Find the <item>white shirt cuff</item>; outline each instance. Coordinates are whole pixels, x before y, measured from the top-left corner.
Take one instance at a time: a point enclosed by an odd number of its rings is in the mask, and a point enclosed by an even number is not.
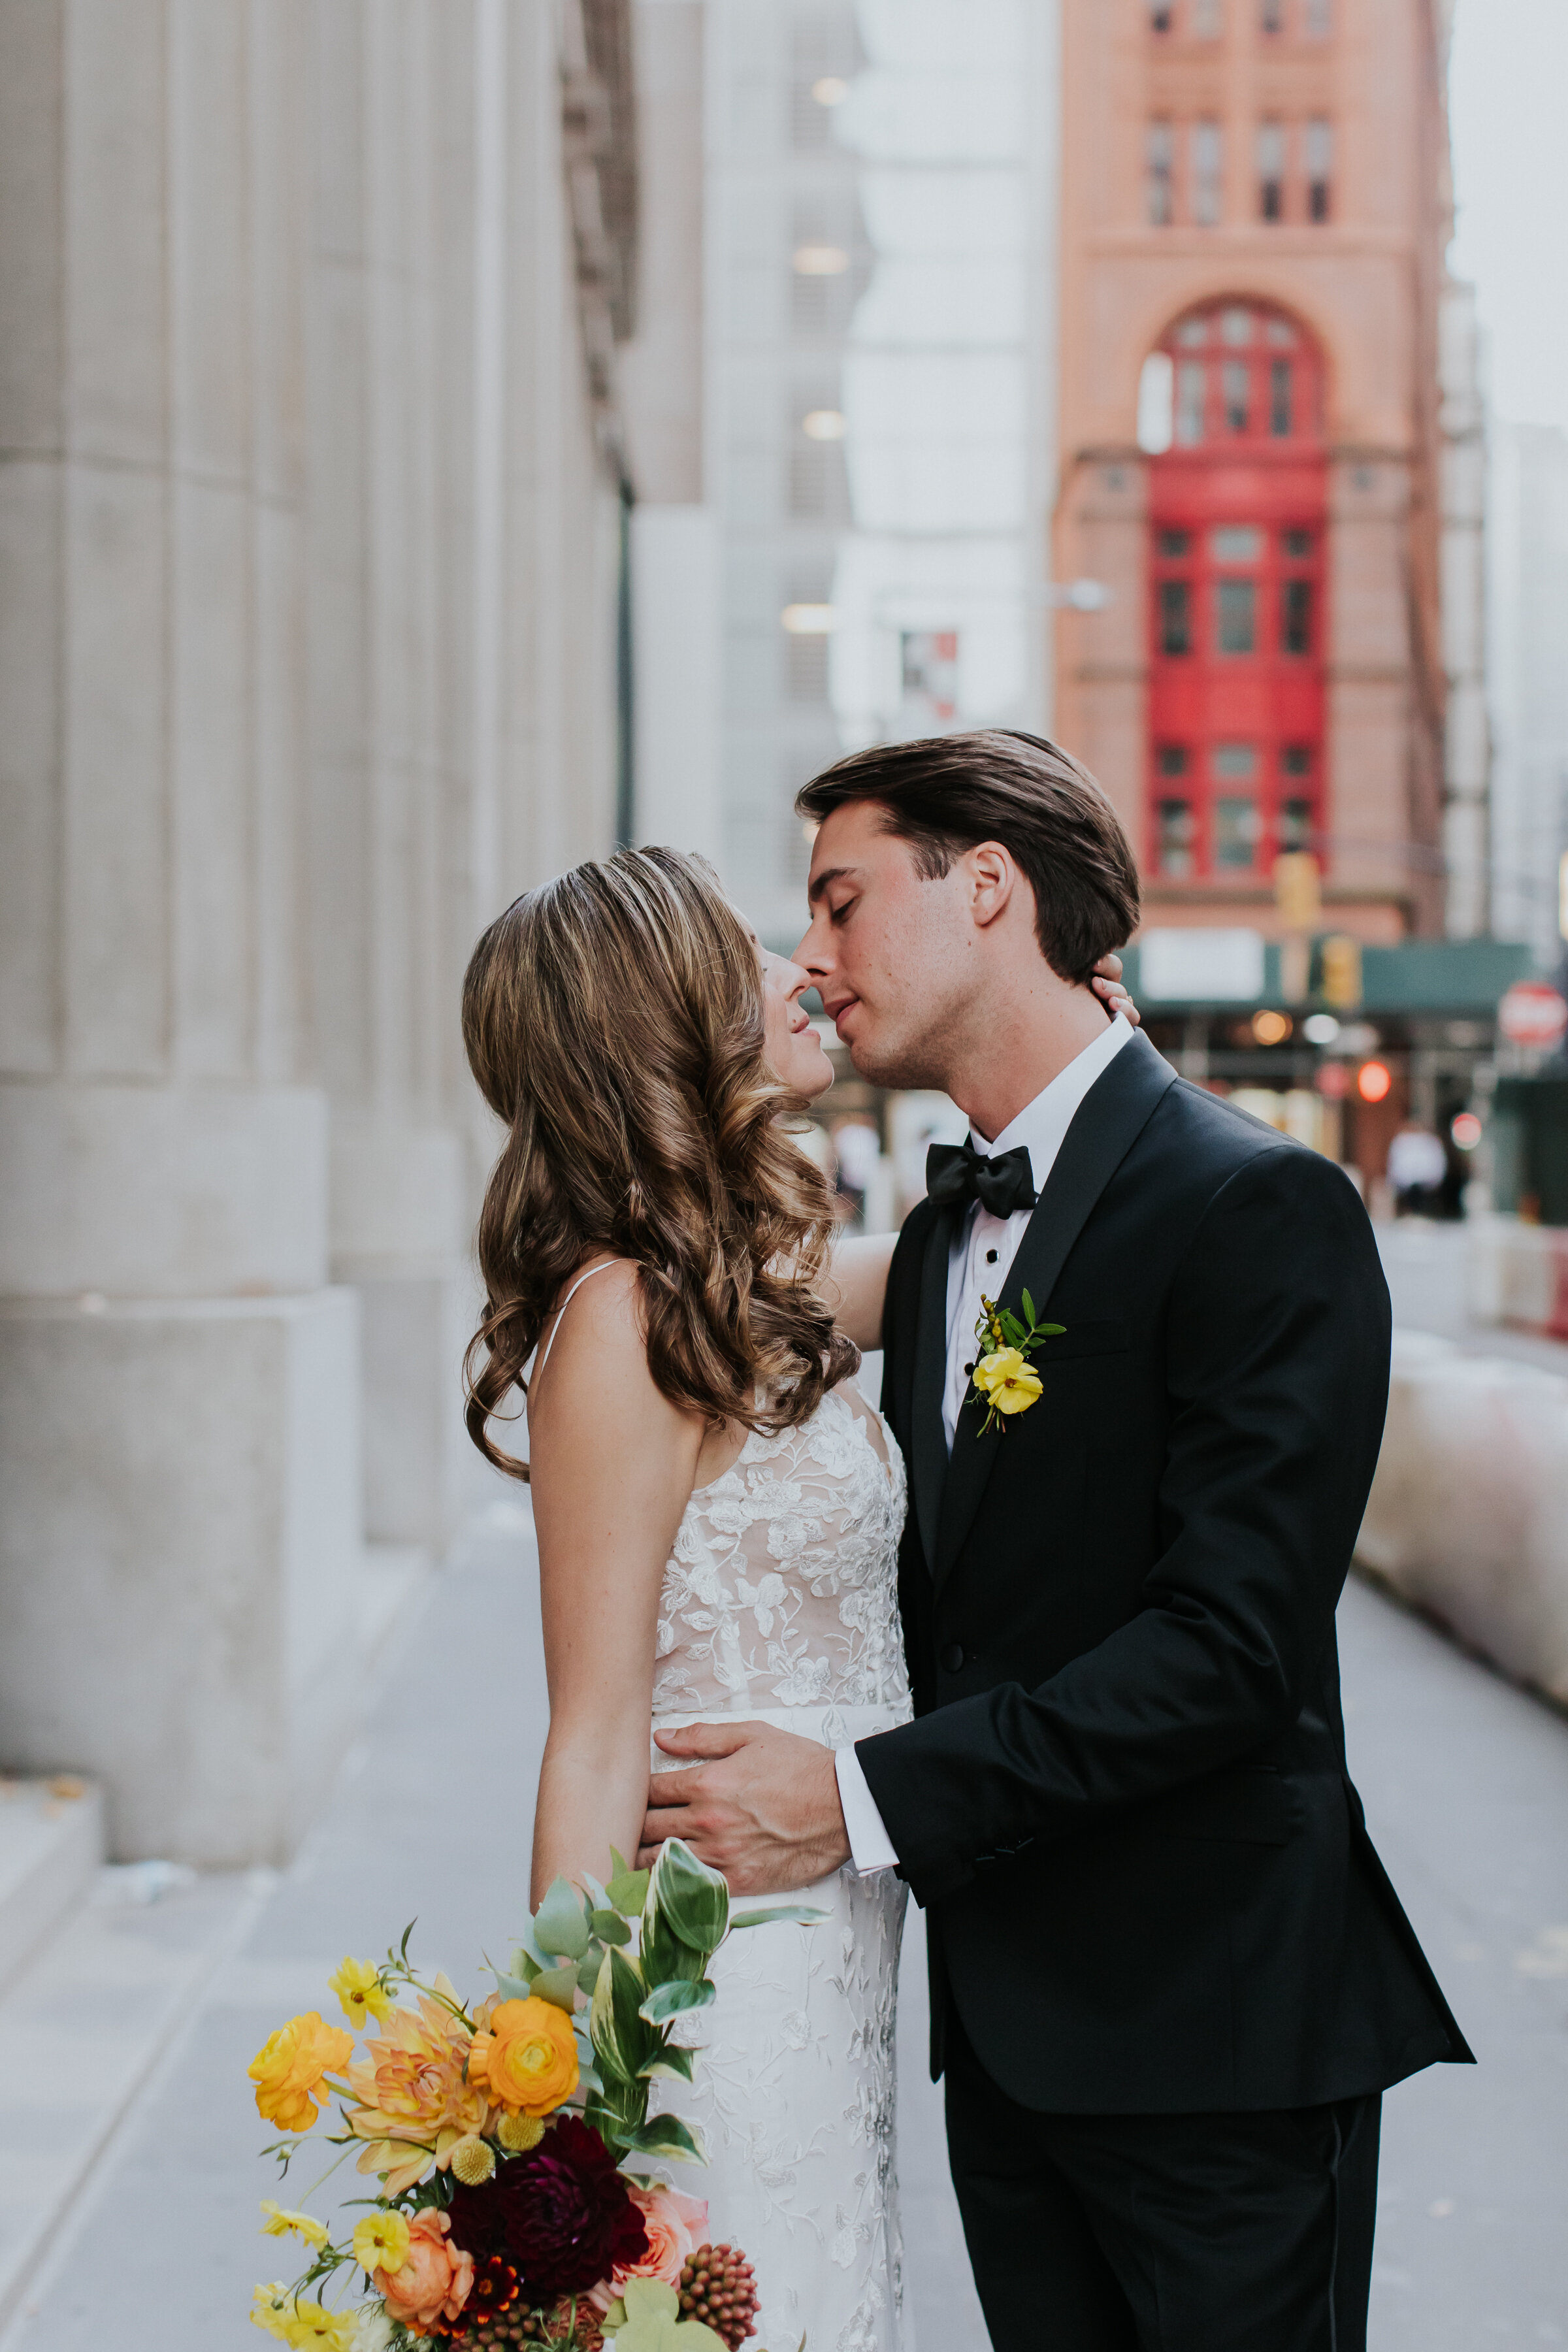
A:
[[[895,1866],[899,1858],[868,1785],[853,1746],[835,1750],[835,1767],[845,1825],[850,1844],[852,1861],[858,1874],[864,1875]]]

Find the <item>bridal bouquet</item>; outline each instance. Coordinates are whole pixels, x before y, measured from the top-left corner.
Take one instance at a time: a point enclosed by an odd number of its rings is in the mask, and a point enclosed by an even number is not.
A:
[[[309,2213],[266,2202],[266,2232],[303,2239],[312,2258],[297,2282],[257,2286],[251,2318],[295,2352],[396,2352],[431,2336],[478,2347],[542,2344],[576,2352],[737,2352],[751,2333],[758,2303],[750,2265],[737,2248],[705,2243],[707,2207],[640,2168],[648,2161],[705,2162],[700,2132],[672,2114],[647,2115],[652,2083],[692,2080],[696,2051],[671,2039],[676,2021],[713,2000],[707,1963],[727,1935],[775,1920],[815,1920],[823,1915],[792,1906],[733,1914],[725,1879],[671,1840],[648,1873],[630,1871],[617,1853],[608,1885],[556,1879],[491,1994],[466,2008],[444,1973],[426,1983],[408,1962],[409,1933],[380,1966],[347,1958],[329,1982],[351,2027],[367,2035],[356,2058],[353,2034],[310,2011],[274,2032],[248,2069],[260,2115],[289,2136],[269,2147],[283,2171],[331,2099],[345,2126],[332,2144],[361,2148],[357,2168],[381,2183],[345,2244]],[[322,2295],[347,2284],[351,2297],[332,2309]],[[370,2299],[354,2299],[355,2273],[363,2274]]]

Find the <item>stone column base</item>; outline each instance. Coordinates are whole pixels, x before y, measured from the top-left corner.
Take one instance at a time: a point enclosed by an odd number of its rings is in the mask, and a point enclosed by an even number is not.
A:
[[[0,1304],[0,1758],[11,1768],[85,1769],[105,1783],[110,1851],[121,1860],[155,1855],[214,1868],[284,1861],[293,1848],[355,1727],[363,1660],[357,1304],[351,1291],[326,1288],[300,1296],[225,1299],[9,1300]]]

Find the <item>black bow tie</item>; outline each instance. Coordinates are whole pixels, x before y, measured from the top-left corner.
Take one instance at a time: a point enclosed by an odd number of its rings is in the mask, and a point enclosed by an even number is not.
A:
[[[977,1153],[970,1138],[960,1146],[935,1144],[929,1146],[926,1167],[928,1197],[938,1206],[960,1205],[977,1199],[989,1213],[1005,1219],[1021,1209],[1032,1209],[1037,1201],[1028,1150],[1022,1145],[993,1159]]]

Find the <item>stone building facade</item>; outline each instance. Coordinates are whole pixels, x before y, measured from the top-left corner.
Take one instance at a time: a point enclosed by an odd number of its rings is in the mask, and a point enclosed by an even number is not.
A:
[[[39,0],[0,19],[0,1757],[9,1768],[86,1768],[106,1780],[115,1851],[230,1864],[286,1853],[353,1726],[360,1669],[401,1570],[446,1540],[468,1479],[457,1372],[473,1307],[467,1245],[478,1171],[490,1150],[461,1061],[457,988],[475,933],[520,887],[614,842],[626,747],[616,693],[626,532],[615,353],[633,330],[637,165],[629,11],[617,0]]]
[[[1324,923],[1377,943],[1419,933],[1484,929],[1486,751],[1479,644],[1479,436],[1463,311],[1440,347],[1450,217],[1445,89],[1448,6],[1434,0],[1063,0],[1059,471],[1054,576],[1097,578],[1113,593],[1102,609],[1058,616],[1055,731],[1085,757],[1115,796],[1141,847],[1151,922],[1280,929],[1272,868],[1281,851],[1312,850],[1322,864]],[[1455,599],[1445,634],[1445,575]]]

